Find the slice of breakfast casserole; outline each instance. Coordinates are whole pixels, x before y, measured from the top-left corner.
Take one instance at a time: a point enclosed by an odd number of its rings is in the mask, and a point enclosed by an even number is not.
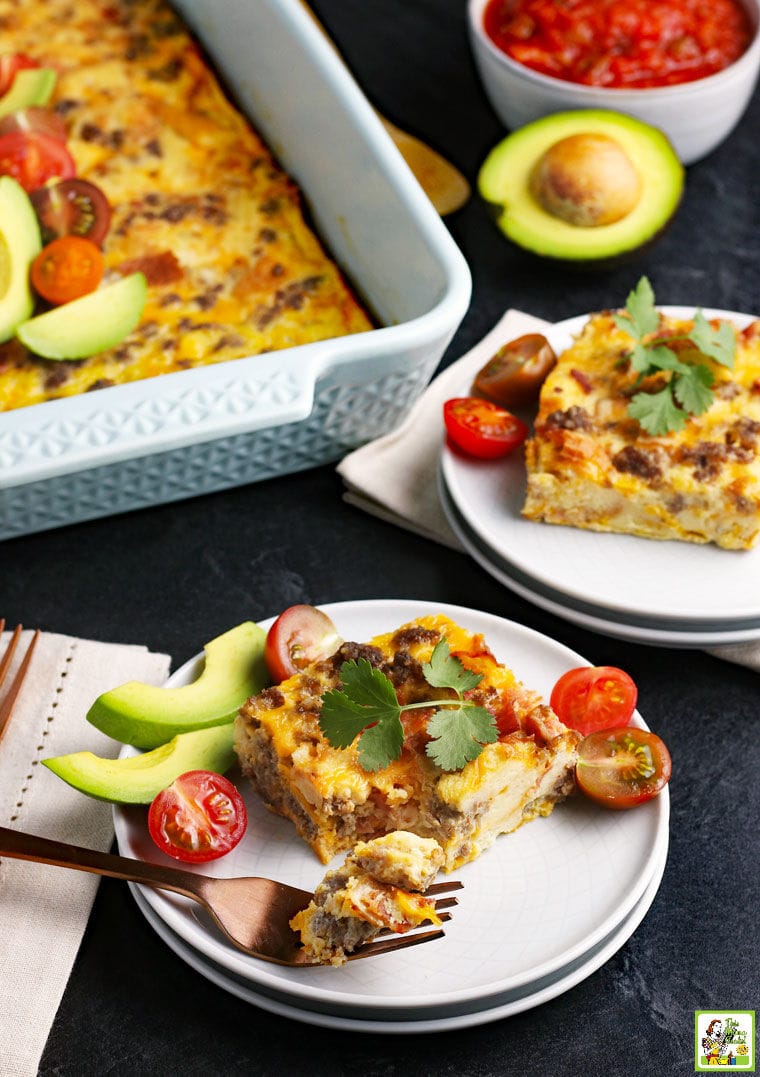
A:
[[[437,841],[443,849],[446,871],[477,857],[500,834],[514,830],[525,821],[550,814],[554,804],[572,790],[579,735],[565,727],[538,695],[518,682],[513,672],[496,660],[480,634],[470,632],[443,615],[426,616],[363,644],[344,642],[335,654],[246,701],[235,721],[235,748],[243,770],[271,810],[290,819],[323,863],[360,842],[401,828]],[[400,705],[418,704],[416,709],[402,711],[403,737],[398,757],[376,770],[364,769],[356,742],[345,748],[334,748],[319,728],[323,697],[340,685],[343,665],[359,659],[386,676]],[[469,702],[485,709],[495,721],[494,740],[457,770],[442,770],[427,751],[431,740],[428,723],[435,708],[425,708],[425,702],[440,698],[442,691],[424,678],[423,668],[443,639],[463,669],[481,675],[478,685],[465,693]]]
[[[371,940],[383,929],[403,933],[427,921],[436,925],[440,924],[434,904],[423,892],[431,884],[444,860],[443,851],[434,839],[425,839],[405,831],[396,831],[370,841],[358,843],[341,867],[327,873],[316,889],[312,902],[291,920],[291,927],[300,934],[307,957],[320,964],[342,965],[358,946]]]

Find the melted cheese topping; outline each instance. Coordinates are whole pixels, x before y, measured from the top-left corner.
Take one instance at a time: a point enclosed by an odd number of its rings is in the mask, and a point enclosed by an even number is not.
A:
[[[760,323],[755,323],[739,334],[733,370],[697,355],[683,341],[672,344],[684,361],[695,360],[708,366],[713,378],[714,401],[704,415],[690,416],[682,430],[659,436],[648,435],[626,411],[634,392],[659,389],[664,383],[664,375],[649,376],[640,386],[630,363],[631,337],[618,328],[608,313],[592,317],[574,344],[563,353],[542,387],[534,437],[525,444],[529,486],[523,515],[534,520],[655,537],[717,543],[728,548],[749,548],[760,538]],[[693,323],[662,318],[658,336],[680,336],[690,331]]]
[[[304,219],[297,187],[280,169],[257,134],[227,99],[196,45],[175,14],[162,0],[77,0],[35,0],[34,4],[0,0],[3,51],[24,53],[59,72],[52,105],[65,122],[78,176],[99,185],[111,203],[114,215],[104,245],[108,281],[138,269],[146,273],[150,291],[141,322],[134,332],[116,348],[80,362],[56,362],[33,357],[15,340],[0,346],[0,411],[122,383],[371,329],[370,321]]]

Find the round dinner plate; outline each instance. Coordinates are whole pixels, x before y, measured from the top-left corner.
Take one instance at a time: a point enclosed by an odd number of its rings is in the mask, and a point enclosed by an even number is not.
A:
[[[359,1019],[429,1019],[489,1009],[494,999],[549,977],[587,953],[618,928],[641,900],[668,845],[669,796],[667,788],[659,797],[630,812],[609,812],[578,795],[561,804],[547,819],[540,818],[497,840],[487,852],[454,873],[465,884],[443,940],[341,967],[294,969],[267,963],[242,953],[223,938],[196,904],[177,895],[145,889],[143,896],[160,920],[203,958],[248,983],[256,992],[286,998],[288,1003]],[[547,698],[561,673],[587,662],[568,648],[514,622],[462,607],[409,600],[376,600],[323,606],[344,638],[363,642],[425,614],[444,613],[471,631],[482,633],[498,660],[511,667],[521,681]],[[249,825],[244,839],[229,855],[201,867],[207,874],[226,876],[261,875],[312,891],[327,870],[295,833],[292,823],[267,811],[246,781],[240,784],[249,812]],[[123,854],[157,862],[169,862],[152,844],[146,829],[144,808],[115,807],[116,838]],[[203,659],[198,656],[175,673],[168,684],[189,683],[198,673]]]
[[[129,884],[138,907],[163,941],[192,968],[213,983],[237,997],[271,1013],[320,1027],[351,1031],[393,1034],[413,1034],[448,1031],[476,1026],[518,1014],[547,1002],[570,989],[595,972],[621,948],[634,933],[649,909],[659,888],[667,857],[665,852],[657,862],[653,876],[642,896],[628,915],[609,935],[576,960],[542,981],[536,981],[523,989],[501,997],[491,1005],[478,1010],[434,1018],[395,1020],[350,1018],[344,1015],[306,1008],[255,990],[249,982],[210,961],[170,930],[146,900],[141,887]]]
[[[587,603],[605,610],[611,621],[621,614],[665,629],[684,630],[695,624],[719,630],[760,626],[760,550],[736,551],[679,541],[663,541],[529,521],[520,516],[526,489],[526,471],[521,452],[496,461],[470,459],[443,445],[441,463],[446,485],[455,506],[474,534],[523,578],[534,580],[537,587],[562,594],[566,602]],[[588,314],[552,325],[546,333],[556,352],[565,350],[587,322]],[[706,317],[728,319],[741,328],[753,320],[747,314],[705,309]],[[660,307],[664,314],[682,318],[692,318],[695,310],[681,307]],[[465,396],[470,390],[469,384],[461,390]]]
[[[562,595],[542,590],[536,582],[525,578],[484,543],[457,511],[445,486],[445,481],[441,474],[439,485],[440,501],[450,525],[471,557],[497,580],[523,598],[555,615],[586,628],[609,636],[634,642],[659,646],[685,648],[704,648],[760,639],[760,624],[725,630],[705,627],[679,628],[666,628],[636,621],[620,616],[614,620],[605,617],[604,611],[598,611],[590,606],[565,599]]]

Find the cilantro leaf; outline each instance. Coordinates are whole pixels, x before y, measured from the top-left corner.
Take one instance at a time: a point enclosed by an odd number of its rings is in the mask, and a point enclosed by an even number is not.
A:
[[[684,373],[693,368],[679,360],[674,351],[668,347],[663,345],[659,345],[645,349],[649,362],[650,368],[660,370],[666,370],[675,371],[679,373]]]
[[[366,771],[374,771],[385,768],[400,755],[404,739],[404,728],[398,717],[393,720],[389,718],[372,726],[364,731],[358,740],[358,754],[360,766]]]
[[[350,660],[343,663],[340,673],[342,690],[329,690],[323,697],[319,723],[321,731],[333,747],[347,748],[359,733],[369,725],[377,724],[380,729],[390,730],[389,739],[393,736],[394,723],[401,728],[400,716],[401,710],[392,683],[383,673],[376,669],[363,657],[356,661]]]
[[[499,736],[494,716],[482,707],[461,707],[456,709],[440,709],[428,721],[427,730],[432,739],[427,744],[426,751],[432,760],[444,771],[456,771],[480,754],[483,744],[495,742]]]
[[[673,389],[673,393],[678,401],[687,412],[697,415],[703,414],[710,407],[713,397],[711,389],[714,381],[712,373],[708,367],[701,365],[688,365],[678,378]]]
[[[705,317],[702,311],[698,309],[694,318],[694,327],[689,334],[689,338],[696,346],[702,354],[715,360],[724,366],[732,369],[736,350],[736,334],[734,328],[729,323],[721,321],[717,328],[713,328]]]
[[[619,315],[613,315],[616,325],[640,341],[643,337],[656,331],[659,325],[659,313],[656,308],[654,294],[651,284],[646,276],[642,276],[635,289],[628,294],[626,305],[627,319]]]
[[[659,435],[682,429],[687,420],[687,413],[677,406],[673,399],[670,384],[657,393],[640,392],[633,397],[627,411],[631,417],[637,419],[642,427],[651,435]]]
[[[464,692],[475,687],[482,679],[482,675],[466,669],[459,659],[450,655],[450,650],[447,640],[441,639],[433,650],[430,661],[422,664],[422,672],[427,682],[434,687],[446,687],[454,689],[460,696]]]

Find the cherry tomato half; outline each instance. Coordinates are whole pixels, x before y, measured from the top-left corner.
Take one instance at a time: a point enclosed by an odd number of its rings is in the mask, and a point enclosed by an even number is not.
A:
[[[273,682],[278,683],[292,676],[313,662],[326,658],[335,653],[343,641],[330,617],[322,611],[310,605],[300,604],[289,607],[275,621],[269,629],[265,643],[265,661]]]
[[[40,66],[35,60],[23,54],[16,53],[0,54],[0,96],[4,96],[11,88],[17,72],[23,69],[32,69]]]
[[[507,409],[524,407],[537,400],[542,383],[556,363],[556,356],[546,337],[540,334],[526,334],[502,346],[477,374],[473,384],[473,392]]]
[[[64,122],[58,114],[47,108],[36,106],[30,106],[11,113],[0,119],[0,135],[19,131],[29,133],[42,133],[63,142],[67,139],[67,130]]]
[[[150,835],[158,848],[175,859],[187,862],[198,863],[217,859],[235,847],[242,838],[247,826],[247,812],[242,798],[236,787],[226,778],[211,771],[195,770],[180,775],[171,785],[156,796],[149,808],[148,825]]]
[[[39,132],[28,132],[17,130],[0,136],[0,174],[9,175],[16,179],[28,193],[42,187],[49,179],[73,177],[75,171],[75,164],[65,145],[58,139]]]
[[[582,792],[596,802],[613,809],[627,809],[648,801],[658,794],[668,782],[671,776],[672,762],[668,749],[660,737],[651,732],[630,726],[599,731],[588,736],[581,742],[576,770],[576,781]]]
[[[489,401],[475,397],[453,398],[445,402],[443,409],[445,427],[450,440],[465,453],[479,458],[492,459],[506,455],[525,440],[529,431],[527,425],[511,413]]]
[[[637,687],[629,675],[615,666],[573,668],[561,676],[553,688],[550,699],[551,706],[563,724],[586,735],[596,731],[627,725],[632,716],[637,702]]]
[[[101,245],[108,231],[111,218],[111,208],[107,198],[100,188],[86,180],[74,178],[43,187],[33,192],[31,199],[40,224],[43,242],[47,243],[56,238],[71,234],[88,238],[94,243]]]
[[[104,268],[104,258],[100,248],[88,239],[71,235],[52,241],[36,256],[31,265],[31,282],[38,294],[51,303],[58,305],[69,302],[95,290],[103,276]]]

